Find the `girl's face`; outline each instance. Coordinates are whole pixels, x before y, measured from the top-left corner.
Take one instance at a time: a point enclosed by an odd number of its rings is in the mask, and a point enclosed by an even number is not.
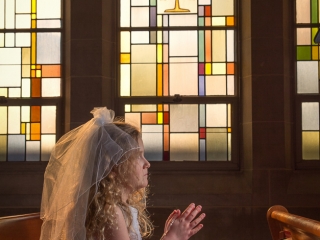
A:
[[[130,180],[130,184],[133,188],[135,191],[140,189],[143,188],[147,187],[148,183],[148,168],[150,167],[150,163],[145,159],[144,154],[144,146],[141,138],[138,139],[139,148],[139,152],[138,156],[134,159],[133,160],[133,172],[132,176]]]

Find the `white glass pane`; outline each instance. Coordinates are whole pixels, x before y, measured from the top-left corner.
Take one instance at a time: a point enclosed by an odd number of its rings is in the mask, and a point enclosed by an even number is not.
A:
[[[155,96],[156,92],[156,64],[132,64],[132,96]]]
[[[212,74],[220,75],[221,74],[226,74],[226,64],[224,63],[212,63]]]
[[[207,160],[210,161],[223,161],[227,160],[228,154],[227,137],[227,133],[218,133],[208,132],[207,135],[207,141],[211,144],[207,144]]]
[[[31,90],[30,79],[22,79],[22,97],[30,97]]]
[[[296,0],[296,22],[299,23],[309,23],[310,21],[310,0]]]
[[[297,45],[310,45],[311,41],[311,35],[310,28],[298,28],[297,31]]]
[[[40,19],[57,18],[61,18],[61,0],[37,0],[37,18]]]
[[[119,0],[121,1],[120,6],[120,26],[123,27],[130,27],[130,0]]]
[[[310,102],[306,103],[302,103],[302,130],[319,130],[319,103],[317,102]]]
[[[126,122],[133,125],[139,129],[141,129],[141,124],[140,113],[125,113],[125,122]]]
[[[41,124],[41,133],[56,133],[56,106],[42,106],[41,109],[41,122],[44,124]]]
[[[31,13],[31,0],[15,0],[16,2],[15,6],[16,8],[16,13]]]
[[[148,27],[149,25],[149,7],[132,7],[131,10],[131,21],[132,27]]]
[[[199,117],[198,110],[198,105],[196,104],[175,104],[170,106],[170,131],[173,132],[198,132],[198,115]]]
[[[18,106],[12,106],[8,107],[8,133],[11,134],[19,134],[20,132],[20,107]]]
[[[26,161],[40,161],[40,141],[27,141],[26,144]]]
[[[14,5],[15,1],[11,0],[6,0],[5,3],[5,15],[4,13],[5,19],[5,28],[9,29],[13,29],[15,24],[14,19],[14,15],[15,9]]]
[[[198,44],[198,40],[197,31],[170,31],[169,36],[170,45],[169,48],[169,55],[172,56],[197,56],[198,52],[198,47],[197,49]]]
[[[16,33],[16,46],[19,47],[30,47],[31,45],[31,40],[30,33]]]
[[[12,98],[17,98],[21,97],[21,93],[20,88],[9,88],[9,97]]]
[[[171,96],[175,94],[186,95],[198,95],[198,80],[197,82],[198,74],[198,64],[196,63],[173,63],[175,64],[170,64],[170,71],[169,75],[170,79],[170,94]],[[183,88],[181,87],[182,85],[183,83]]]
[[[318,75],[318,62],[316,61],[298,61],[297,64],[297,92],[300,93],[318,93],[319,91],[318,86],[319,82]]]
[[[131,87],[130,82],[130,65],[128,64],[121,64],[120,67],[120,95],[123,96],[130,96],[130,91]]]
[[[0,48],[0,64],[21,64],[21,48]]]
[[[162,144],[163,142],[163,137],[162,139],[163,134],[162,125],[143,125],[142,128],[142,139],[144,143],[145,152],[145,156],[147,160],[152,161],[161,161],[163,158],[162,154],[163,148]]]
[[[206,107],[207,111],[206,118],[207,127],[226,127],[227,125],[227,108],[226,104],[207,104]]]
[[[59,78],[42,78],[42,82],[41,86],[42,90],[42,97],[56,97],[61,95],[60,91],[61,87],[61,79]]]
[[[40,28],[61,28],[61,20],[55,20],[51,19],[49,20],[37,20],[37,27]]]
[[[61,38],[60,33],[37,33],[37,63],[40,64],[58,64],[61,62],[60,55],[60,48]]]
[[[41,143],[42,141],[41,148],[41,161],[48,161],[50,157],[51,152],[55,144],[56,140],[56,139],[55,135],[41,135]]]
[[[198,57],[170,57],[170,63],[180,63],[178,62],[183,63],[193,63],[198,62]]]
[[[197,133],[189,134],[184,133],[178,134],[174,133],[176,134],[170,134],[170,160],[173,161],[197,161],[198,159],[198,141],[199,137]]]
[[[0,0],[0,29],[4,29],[5,21],[5,7],[4,0]]]
[[[25,135],[9,135],[8,138],[8,161],[24,161],[25,159]]]
[[[15,36],[15,34],[13,33],[5,33],[5,47],[14,47],[15,41],[14,42]]]
[[[31,15],[29,14],[18,14],[20,15],[16,15],[16,28],[20,28],[24,29],[32,27],[31,26]]]
[[[0,47],[4,47],[4,46],[5,40],[4,42],[5,34],[4,33],[0,33]]]
[[[227,95],[233,95],[235,94],[234,85],[235,80],[233,75],[228,75],[227,78]]]
[[[19,87],[21,84],[21,66],[19,65],[0,65],[0,73],[1,71],[0,78],[0,86],[7,87]]]
[[[21,106],[21,122],[30,122],[30,106]]]
[[[130,52],[130,32],[121,32],[121,36],[120,51],[123,52]]]
[[[234,48],[234,30],[227,30],[227,61],[230,62],[234,62],[235,49]]]
[[[156,45],[132,45],[132,63],[156,63]]]
[[[224,76],[207,76],[206,79],[206,95],[226,95],[226,77]]]
[[[212,0],[212,15],[215,16],[220,16],[233,15],[234,13],[233,7],[234,3],[233,0],[222,0],[224,1],[218,0]]]
[[[215,62],[224,62],[226,59],[226,39],[225,30],[216,30],[212,31],[212,61]]]
[[[131,3],[132,6],[148,6],[149,4],[149,0],[132,0]]]
[[[197,26],[198,22],[198,16],[196,15],[191,14],[187,15],[169,15],[169,18],[170,26]]]
[[[131,34],[131,42],[132,44],[139,43],[149,43],[149,32],[147,31],[133,31]]]
[[[7,134],[7,107],[0,106],[0,134]]]

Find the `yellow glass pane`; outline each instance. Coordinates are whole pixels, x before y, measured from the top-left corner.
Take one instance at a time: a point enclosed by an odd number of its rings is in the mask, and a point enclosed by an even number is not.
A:
[[[26,140],[30,140],[31,129],[31,125],[32,124],[28,123],[26,125]]]
[[[212,74],[226,74],[226,64],[224,63],[213,63],[212,66]]]
[[[158,117],[157,115],[158,120],[158,124],[163,124],[163,113],[162,112],[158,112]]]
[[[30,77],[30,71],[31,73],[30,69],[30,65],[22,65],[22,76],[23,78],[27,78]]]
[[[120,63],[130,63],[130,54],[128,53],[122,53],[120,56]]]
[[[319,131],[316,131],[312,132],[302,132],[302,159],[305,160],[319,160]]]
[[[156,63],[156,58],[157,52],[156,45],[134,45],[132,46],[131,59],[132,63]]]
[[[156,96],[156,64],[132,64],[132,88],[131,86],[132,92],[132,96]]]
[[[225,26],[225,17],[212,17],[212,26]]]
[[[158,106],[154,104],[140,105],[136,104],[138,105],[133,104],[135,105],[132,105],[132,112],[154,112],[157,110],[156,106]]]
[[[25,123],[21,123],[21,134],[25,134],[26,132],[26,124]]]
[[[212,0],[212,16],[219,16],[234,15],[234,1],[232,0]]]
[[[131,112],[131,105],[129,104],[125,104],[125,112]]]
[[[6,161],[7,145],[7,136],[5,135],[0,135],[0,161]]]
[[[7,88],[0,88],[0,96],[8,97],[7,96]]]
[[[41,70],[36,70],[36,76],[37,78],[41,77]]]
[[[211,64],[210,63],[206,63],[205,66],[205,73],[206,75],[210,75],[211,73]]]
[[[31,53],[31,64],[35,64],[36,62],[36,33],[32,33],[32,38]]]
[[[312,46],[312,60],[318,60],[319,58],[319,47],[317,46]]]
[[[158,44],[157,47],[157,61],[158,63],[162,63],[162,57],[163,59],[162,51],[163,53],[163,48],[162,44]]]
[[[7,134],[7,107],[4,106],[0,106],[0,134]]]
[[[32,10],[31,8],[32,13],[36,13],[36,5],[37,1],[36,0],[32,0],[32,6],[31,4],[32,8],[31,6]]]

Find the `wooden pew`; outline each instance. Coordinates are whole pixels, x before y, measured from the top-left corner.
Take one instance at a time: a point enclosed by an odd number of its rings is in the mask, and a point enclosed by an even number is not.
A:
[[[290,214],[286,208],[280,205],[276,205],[269,208],[267,212],[267,219],[269,227],[273,240],[287,239],[298,240],[320,240],[320,222],[293,214]]]
[[[30,214],[19,215],[4,217],[0,217],[0,239],[3,240],[39,240],[41,231],[42,220],[40,218],[40,214],[38,213],[34,213]]]

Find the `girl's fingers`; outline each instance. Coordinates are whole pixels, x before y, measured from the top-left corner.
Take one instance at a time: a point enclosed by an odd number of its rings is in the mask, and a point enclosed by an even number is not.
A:
[[[181,215],[180,218],[186,218],[188,215],[189,217],[189,215],[195,207],[195,204],[193,203],[191,203],[185,210]]]
[[[197,227],[193,228],[190,232],[189,238],[195,234],[200,230],[203,228],[203,224],[199,224]]]
[[[199,205],[197,207],[193,209],[193,210],[186,218],[186,220],[190,222],[197,216],[200,211],[201,213],[202,207],[203,206]]]
[[[191,227],[192,228],[196,227],[205,217],[205,215],[203,212],[199,217],[190,223]]]

